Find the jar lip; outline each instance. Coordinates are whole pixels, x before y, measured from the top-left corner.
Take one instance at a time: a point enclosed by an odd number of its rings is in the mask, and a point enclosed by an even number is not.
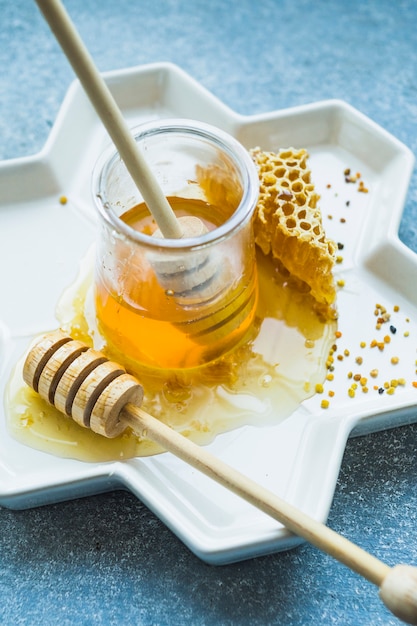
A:
[[[152,248],[171,250],[195,249],[208,246],[228,237],[245,225],[252,214],[257,202],[259,190],[259,181],[256,167],[248,152],[238,140],[224,131],[206,123],[187,119],[168,119],[155,120],[135,126],[131,130],[135,138],[171,133],[181,135],[199,136],[211,142],[227,153],[238,169],[242,176],[243,195],[238,206],[232,215],[225,222],[215,229],[197,237],[193,237],[178,239],[164,239],[161,246],[161,239],[157,239],[133,229],[116,215],[105,194],[102,190],[106,174],[111,166],[118,157],[117,150],[113,144],[105,151],[98,160],[93,171],[93,194],[98,212],[107,224],[112,227],[120,234],[130,240]]]

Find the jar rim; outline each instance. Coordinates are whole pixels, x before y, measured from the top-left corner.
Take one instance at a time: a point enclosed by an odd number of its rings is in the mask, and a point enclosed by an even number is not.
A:
[[[175,250],[195,250],[215,244],[222,240],[227,238],[244,226],[251,217],[257,203],[259,190],[259,181],[256,167],[248,152],[238,140],[224,131],[206,123],[193,120],[168,118],[155,120],[141,124],[131,129],[135,139],[138,140],[158,135],[168,134],[185,135],[203,138],[216,146],[229,156],[240,174],[243,192],[239,204],[231,216],[222,224],[214,229],[200,236],[177,239],[168,238],[164,239],[152,237],[134,229],[117,216],[105,193],[104,187],[106,175],[114,162],[119,158],[119,153],[113,144],[105,150],[97,162],[93,171],[93,191],[96,207],[100,215],[108,226],[112,227],[117,233],[134,242],[154,249]]]

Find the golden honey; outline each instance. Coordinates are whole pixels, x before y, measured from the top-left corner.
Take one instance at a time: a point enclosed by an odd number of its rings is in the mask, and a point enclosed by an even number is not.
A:
[[[205,444],[221,433],[249,424],[259,427],[278,423],[292,414],[325,380],[328,356],[335,339],[336,323],[332,315],[325,315],[303,281],[293,280],[293,272],[282,273],[282,259],[276,254],[264,256],[262,243],[263,225],[259,225],[256,232],[259,249],[255,255],[252,211],[255,200],[253,179],[249,187],[250,194],[245,197],[243,183],[226,152],[218,151],[217,143],[207,159],[182,176],[180,188],[189,194],[165,192],[177,215],[194,215],[203,220],[209,231],[221,232],[212,242],[220,253],[220,262],[203,246],[197,249],[196,264],[185,265],[179,279],[187,278],[188,271],[208,265],[207,281],[182,290],[167,283],[160,270],[171,279],[177,278],[165,260],[178,261],[169,246],[160,245],[161,255],[158,259],[158,242],[148,245],[156,226],[141,203],[130,208],[132,191],[120,171],[120,162],[116,159],[111,162],[97,194],[102,202],[102,235],[98,243],[95,275],[90,255],[82,265],[79,278],[65,293],[58,307],[59,325],[72,336],[104,352],[112,360],[120,363],[143,384],[145,394],[143,408],[156,418],[198,443]],[[8,428],[12,436],[25,444],[52,454],[92,462],[118,460],[161,452],[157,446],[127,430],[122,436],[109,440],[81,427],[46,403],[22,381],[21,359],[9,383],[6,398]],[[154,155],[156,165],[169,172],[182,163],[182,158],[167,158],[166,144],[161,145],[158,139],[152,153],[152,143],[148,145],[148,157]],[[289,256],[301,271],[306,265],[298,254]],[[308,271],[321,277],[318,263],[308,262]],[[197,154],[188,142],[183,136],[188,156]],[[130,234],[132,230],[140,234],[139,243]],[[213,278],[214,289],[206,288]],[[243,206],[241,218],[234,220]],[[240,157],[246,163],[247,153]],[[229,223],[229,231],[221,230]]]
[[[326,361],[335,336],[336,322],[322,319],[315,313],[311,295],[299,291],[282,276],[272,260],[259,252],[257,259],[259,283],[259,297],[254,320],[245,340],[224,356],[203,367],[187,370],[152,370],[130,361],[129,370],[135,373],[144,386],[145,396],[143,408],[177,431],[201,444],[207,444],[220,434],[250,423],[260,427],[278,423],[292,414],[304,400],[314,394],[316,384],[323,383],[326,375]],[[6,403],[8,429],[12,436],[24,444],[58,456],[73,458],[89,462],[98,462],[124,459],[162,452],[155,444],[140,438],[128,430],[117,439],[107,439],[81,427],[49,405],[22,382],[20,362],[8,385]],[[60,325],[74,337],[105,351],[108,357],[117,360],[116,355],[97,332],[93,301],[93,263],[90,255],[83,263],[79,278],[65,293],[58,307]]]
[[[170,277],[161,282],[149,255],[139,247],[131,252],[128,269],[116,267],[112,283],[106,278],[106,273],[99,268],[96,275],[95,304],[100,331],[107,342],[121,358],[126,354],[133,360],[154,368],[183,368],[198,367],[224,354],[238,343],[252,325],[257,304],[257,280],[255,264],[237,262],[232,257],[241,252],[234,249],[231,243],[230,257],[223,259],[209,271],[207,286],[203,283],[189,293],[175,293],[174,289],[170,289]],[[168,200],[178,216],[191,215],[199,217],[209,230],[214,230],[230,217],[227,205],[212,205],[202,200],[172,197]],[[133,229],[151,236],[156,227],[145,204],[140,204],[120,216],[121,220]],[[218,250],[209,250],[197,257],[204,261],[211,256],[215,258]],[[233,272],[232,263],[238,265],[239,272]],[[196,270],[192,267],[184,273],[188,275]],[[248,258],[252,257],[253,251],[246,250]],[[246,245],[253,245],[249,240]],[[212,283],[215,288],[212,294]],[[175,274],[173,280],[178,280]]]

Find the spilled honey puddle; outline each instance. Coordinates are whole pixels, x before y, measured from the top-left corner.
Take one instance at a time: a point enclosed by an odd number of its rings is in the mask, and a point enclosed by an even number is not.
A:
[[[292,414],[302,402],[314,393],[315,385],[325,380],[327,356],[334,342],[336,323],[323,320],[314,312],[312,297],[291,287],[275,267],[272,260],[258,253],[259,301],[255,322],[244,342],[228,354],[206,366],[192,370],[164,371],[157,373],[128,362],[121,354],[107,353],[108,357],[122,364],[139,378],[145,389],[143,409],[199,444],[206,444],[219,434],[249,424],[263,426],[277,423]],[[156,445],[137,436],[129,430],[115,439],[107,439],[81,427],[49,405],[22,382],[23,357],[9,381],[6,393],[6,418],[10,434],[23,444],[59,456],[91,462],[103,462],[153,454],[161,451]],[[100,350],[106,350],[95,323],[92,283],[93,251],[83,261],[78,279],[63,295],[57,310],[59,325],[73,336]]]

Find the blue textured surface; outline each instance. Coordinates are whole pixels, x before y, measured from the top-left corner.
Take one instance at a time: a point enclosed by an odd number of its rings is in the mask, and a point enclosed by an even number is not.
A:
[[[375,587],[310,546],[216,569],[199,561],[144,506],[128,493],[118,492],[22,512],[0,509],[0,624],[40,624],[247,625],[284,624],[396,625],[400,623],[380,604]],[[220,0],[163,0],[143,1],[68,0],[67,6],[101,71],[157,61],[174,61],[237,112],[249,114],[337,97],[350,103],[407,144],[417,155],[417,4],[414,0],[366,2]],[[400,562],[417,563],[417,425],[412,425],[348,441],[328,524],[390,565]],[[33,2],[29,0],[0,0],[0,160],[37,153],[45,142],[73,74]],[[417,252],[417,177],[414,173],[400,229],[400,238]]]

